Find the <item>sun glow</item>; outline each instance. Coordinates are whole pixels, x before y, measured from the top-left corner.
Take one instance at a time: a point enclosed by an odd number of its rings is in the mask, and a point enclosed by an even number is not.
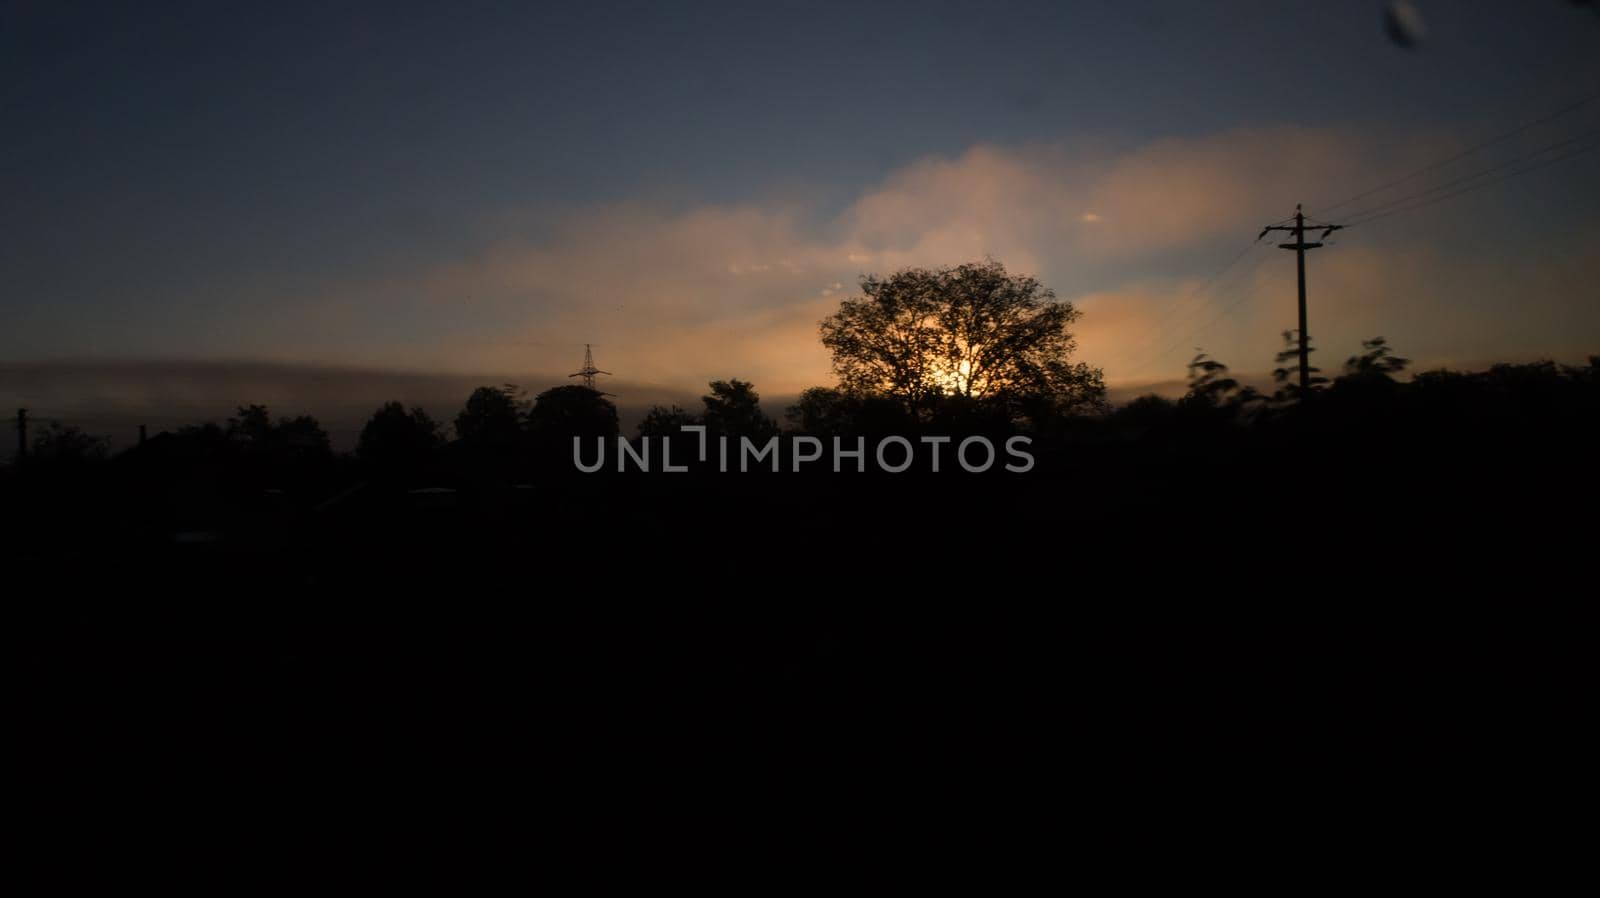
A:
[[[974,375],[973,365],[970,360],[964,359],[952,365],[944,364],[936,365],[929,373],[929,381],[940,391],[949,395],[980,395],[983,391],[983,377]]]

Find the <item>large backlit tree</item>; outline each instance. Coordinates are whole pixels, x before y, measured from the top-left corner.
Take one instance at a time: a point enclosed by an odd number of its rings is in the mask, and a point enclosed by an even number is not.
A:
[[[913,415],[924,416],[951,400],[1002,406],[1033,417],[1045,411],[1069,413],[1103,406],[1104,388],[1099,370],[1069,360],[1077,345],[1068,327],[1082,314],[1032,277],[1011,275],[995,260],[939,269],[905,269],[887,277],[867,276],[861,280],[862,296],[843,301],[838,311],[821,323],[822,342],[833,353],[833,368],[846,392],[894,397]]]

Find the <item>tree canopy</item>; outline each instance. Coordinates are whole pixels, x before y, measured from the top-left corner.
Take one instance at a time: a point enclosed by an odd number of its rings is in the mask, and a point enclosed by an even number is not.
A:
[[[332,451],[329,436],[314,416],[279,417],[274,423],[266,406],[257,404],[237,407],[236,415],[228,419],[225,433],[228,441],[252,456],[274,458],[282,460],[331,456]]]
[[[701,418],[674,404],[669,406],[655,405],[650,408],[638,426],[640,437],[673,437],[678,435],[683,427],[701,424]]]
[[[75,426],[62,424],[58,421],[51,421],[45,428],[37,432],[32,441],[31,455],[35,461],[71,463],[102,460],[107,456],[109,441],[106,437],[91,435]]]
[[[759,404],[759,395],[751,382],[733,379],[729,381],[714,381],[709,384],[710,392],[701,398],[705,408],[704,422],[711,433],[764,439],[777,433],[776,423],[763,412]]]
[[[678,435],[684,426],[705,426],[710,433],[732,437],[747,436],[758,440],[775,435],[778,431],[777,423],[761,409],[759,394],[752,383],[737,379],[712,381],[708,385],[710,392],[701,397],[704,408],[703,414],[695,415],[676,405],[652,407],[639,424],[639,435],[647,437],[670,437]]]
[[[382,464],[412,462],[441,445],[443,437],[438,424],[420,408],[407,409],[399,402],[391,401],[379,408],[365,425],[360,435],[357,450],[358,456],[365,460]]]
[[[611,437],[619,432],[617,408],[600,392],[583,385],[565,385],[547,390],[538,395],[528,415],[528,427],[536,437],[566,439],[574,436],[585,437]]]
[[[520,389],[511,383],[498,387],[485,386],[477,388],[469,397],[463,409],[454,420],[455,432],[463,443],[470,446],[506,448],[516,444],[522,432],[522,403]]]
[[[1022,414],[1039,414],[1047,404],[1050,409],[1072,411],[1103,404],[1104,388],[1099,370],[1069,360],[1077,345],[1069,328],[1082,314],[1032,277],[1011,274],[996,260],[938,269],[905,269],[887,277],[863,276],[860,298],[847,299],[820,326],[822,343],[833,353],[833,368],[845,392],[893,397],[914,415],[926,416],[947,399],[1007,406]]]

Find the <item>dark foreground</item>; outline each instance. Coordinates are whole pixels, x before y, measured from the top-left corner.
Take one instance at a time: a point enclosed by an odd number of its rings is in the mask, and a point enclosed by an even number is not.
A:
[[[389,479],[344,463],[263,482],[164,480],[126,465],[5,481],[11,562],[7,600],[13,730],[30,853],[68,872],[104,864],[166,869],[202,857],[336,858],[405,867],[452,843],[497,860],[582,861],[593,872],[697,873],[733,857],[784,856],[752,883],[787,882],[840,852],[882,859],[906,843],[923,865],[945,860],[925,837],[1037,860],[1072,857],[1149,874],[1180,845],[1223,867],[1314,854],[1328,877],[1359,859],[1535,843],[1558,857],[1578,838],[1561,808],[1592,798],[1593,632],[1584,616],[1594,594],[1595,421],[1586,411],[1559,419],[1423,432],[1386,422],[1247,435],[1082,436],[1046,445],[1030,474],[682,474],[509,477],[472,465]],[[447,480],[453,494],[412,492]]]

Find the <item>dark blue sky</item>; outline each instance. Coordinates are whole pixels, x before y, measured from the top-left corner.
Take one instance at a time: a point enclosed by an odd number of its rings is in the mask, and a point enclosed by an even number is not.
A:
[[[1196,140],[1258,128],[1321,129],[1378,140],[1370,168],[1337,183],[1310,170],[1272,208],[1271,218],[1383,179],[1386,139],[1471,141],[1600,90],[1600,16],[1563,2],[1422,2],[1429,40],[1408,52],[1384,38],[1381,3],[925,3],[731,3],[145,4],[7,3],[0,7],[0,360],[84,357],[237,357],[471,368],[460,341],[513,331],[530,345],[608,342],[604,322],[574,320],[547,284],[519,292],[514,278],[463,276],[461,283],[493,295],[486,306],[448,309],[418,295],[386,304],[375,296],[522,253],[569,256],[600,210],[630,209],[624,230],[706,209],[775,208],[794,239],[844,242],[859,202],[926,159],[957,160],[977,146],[1024,153],[1046,146],[1083,160],[1084,179],[1161,140]],[[1197,240],[1080,284],[1058,275],[1058,290],[1102,291],[1147,272],[1202,277],[1212,269],[1207,240]],[[1563,166],[1531,208],[1542,216],[1580,185],[1570,223],[1594,221],[1594,180]],[[855,273],[811,267],[802,295]],[[653,319],[657,328],[692,324],[667,302]],[[1556,139],[1595,125],[1594,115],[1554,126]],[[571,295],[586,295],[581,269],[565,270]],[[758,306],[782,305],[782,290],[764,285]],[[1036,265],[1049,275],[1068,265],[1050,256]],[[1429,155],[1394,156],[1393,172]],[[455,349],[427,352],[435,336]]]

